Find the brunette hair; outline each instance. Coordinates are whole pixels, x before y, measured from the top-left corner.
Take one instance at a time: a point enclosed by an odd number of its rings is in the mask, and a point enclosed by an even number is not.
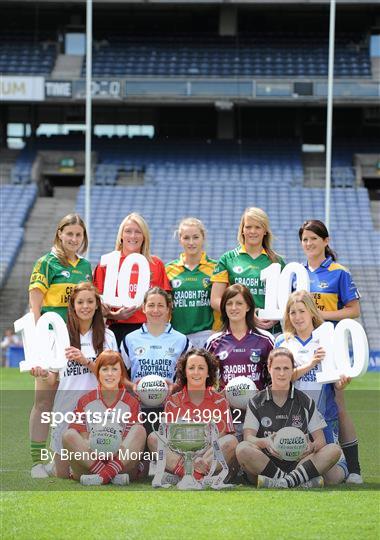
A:
[[[249,310],[246,314],[245,320],[247,325],[250,330],[255,331],[257,330],[254,322],[255,310],[256,306],[252,295],[247,287],[241,284],[233,284],[225,289],[221,299],[220,309],[223,327],[224,331],[228,329],[229,325],[229,321],[228,316],[226,310],[226,305],[228,300],[234,297],[240,293],[249,308]]]
[[[126,368],[122,358],[121,354],[115,351],[111,350],[104,350],[97,358],[95,362],[95,374],[99,382],[99,372],[102,366],[106,366],[119,364],[121,368],[121,379],[120,384],[123,384],[123,380],[125,379],[129,380]]]
[[[279,347],[271,350],[268,356],[268,370],[270,369],[274,359],[280,356],[285,356],[290,359],[292,366],[293,370],[295,366],[295,364],[294,357],[291,351],[287,348],[283,347]]]
[[[245,223],[245,219],[249,218],[256,221],[263,227],[265,231],[265,235],[262,243],[263,247],[272,263],[279,262],[280,258],[278,254],[272,249],[273,238],[273,234],[270,228],[270,223],[269,218],[265,211],[259,208],[254,207],[250,207],[245,210],[241,218],[237,238],[238,242],[243,246],[245,244],[245,240],[243,231]]]
[[[142,244],[140,253],[144,256],[151,262],[152,258],[150,251],[150,233],[148,225],[144,218],[139,214],[135,212],[132,212],[124,218],[119,227],[119,228],[115,244],[115,250],[122,251],[123,243],[122,239],[124,227],[128,221],[134,221],[138,225],[142,232],[144,240]]]
[[[176,368],[176,383],[179,383],[183,387],[187,385],[186,368],[187,362],[190,356],[196,355],[204,358],[206,362],[208,369],[208,376],[206,380],[206,386],[214,386],[217,384],[218,376],[219,362],[215,355],[203,348],[192,348],[180,357],[177,363]]]
[[[82,219],[79,215],[74,213],[70,213],[61,219],[57,226],[54,239],[53,246],[55,254],[60,262],[64,266],[69,266],[69,262],[66,254],[63,247],[61,239],[59,237],[59,232],[62,232],[65,227],[72,225],[78,225],[82,227],[83,231],[83,241],[78,251],[78,254],[83,255],[87,251],[88,245],[88,238],[87,234],[86,227]]]
[[[323,222],[318,220],[307,220],[302,225],[299,230],[299,238],[302,243],[302,238],[304,230],[311,231],[321,238],[324,239],[329,238],[329,234],[327,228]],[[327,244],[325,248],[325,257],[331,257],[333,261],[337,261],[337,254],[332,250],[328,244]]]
[[[81,348],[80,341],[79,319],[75,311],[75,301],[80,292],[86,291],[94,293],[96,301],[96,309],[92,321],[92,340],[94,349],[97,355],[103,351],[103,347],[105,336],[105,326],[102,311],[100,296],[96,287],[91,282],[82,282],[75,286],[70,296],[68,307],[67,326],[71,345],[79,349]]]

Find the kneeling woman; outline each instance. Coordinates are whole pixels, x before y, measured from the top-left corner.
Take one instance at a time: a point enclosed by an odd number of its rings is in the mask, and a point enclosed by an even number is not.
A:
[[[207,422],[214,420],[219,432],[219,444],[228,467],[233,463],[237,444],[237,439],[232,435],[234,431],[230,414],[229,406],[223,395],[215,391],[214,387],[217,381],[218,362],[214,355],[204,349],[191,349],[179,359],[176,372],[176,381],[182,386],[182,390],[170,396],[165,406],[165,411],[171,418],[176,419],[186,418],[186,421]],[[212,462],[213,455],[210,448],[201,458],[194,458],[194,476],[198,481],[209,472]],[[166,470],[181,478],[184,474],[183,457],[179,458],[178,454],[167,450]],[[148,438],[148,446],[151,451],[157,451],[157,436],[152,432]]]
[[[327,425],[316,408],[315,401],[299,390],[295,389],[291,383],[294,366],[294,357],[290,350],[282,347],[271,351],[268,360],[268,367],[272,380],[272,385],[258,393],[249,401],[244,427],[244,442],[239,444],[236,451],[237,459],[252,481],[257,475],[257,487],[268,487],[291,488],[299,486],[308,487],[323,487],[322,475],[334,466],[339,459],[341,452],[340,448],[335,444],[326,444],[323,429]],[[306,450],[297,461],[283,461],[273,447],[273,438],[280,429],[290,426],[298,427],[305,435],[310,434],[310,441]]]
[[[80,481],[83,485],[98,485],[110,483],[127,484],[130,478],[136,477],[140,458],[144,450],[146,439],[145,429],[138,423],[139,417],[139,402],[128,393],[122,382],[127,376],[126,370],[120,354],[113,351],[108,350],[102,352],[96,360],[95,372],[99,385],[97,389],[86,394],[80,399],[74,412],[78,418],[63,435],[63,446],[67,450],[73,478]],[[116,439],[120,438],[121,446],[112,452],[103,451],[99,440],[104,439],[101,435],[105,422],[108,433]],[[107,420],[106,415],[112,410],[111,421]],[[102,419],[101,423],[94,421],[99,414]],[[90,441],[93,435],[97,444],[93,445]],[[99,434],[97,439],[96,435],[97,429]]]

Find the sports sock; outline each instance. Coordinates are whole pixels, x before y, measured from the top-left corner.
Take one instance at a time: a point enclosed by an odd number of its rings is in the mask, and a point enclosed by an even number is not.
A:
[[[280,478],[285,476],[285,473],[279,468],[278,468],[270,459],[268,463],[265,467],[261,472],[260,475],[261,475],[272,478]]]
[[[44,462],[41,456],[41,450],[47,449],[46,448],[46,441],[47,440],[38,442],[36,441],[30,440],[30,452],[33,465]]]
[[[341,446],[346,460],[349,473],[361,474],[358,451],[358,440],[356,439],[349,442],[342,443]]]
[[[284,478],[288,484],[288,487],[296,487],[305,482],[317,476],[320,474],[316,468],[311,460],[306,460],[303,464],[298,466],[291,472],[285,475]]]
[[[181,478],[183,477],[185,473],[184,468],[183,462],[183,458],[180,458],[177,463],[173,471],[173,473]]]
[[[122,471],[123,465],[121,461],[116,457],[115,457],[111,460],[110,460],[98,474],[102,477],[103,481],[103,484],[109,483],[111,480],[113,478]]]
[[[96,462],[95,460],[89,469],[89,473],[92,474],[100,474],[100,472],[104,469],[105,465],[102,461],[98,460]]]

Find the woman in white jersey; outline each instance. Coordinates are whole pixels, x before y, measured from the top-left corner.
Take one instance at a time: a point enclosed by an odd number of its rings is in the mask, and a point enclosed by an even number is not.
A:
[[[317,382],[317,373],[320,369],[320,364],[325,357],[325,351],[313,337],[312,332],[324,322],[321,317],[311,294],[305,291],[298,291],[290,294],[286,307],[284,321],[284,333],[276,338],[275,347],[284,347],[292,351],[295,361],[295,367],[292,379],[296,388],[310,396],[315,402],[319,411],[325,419],[327,426],[324,430],[325,439],[327,443],[339,443],[339,431],[338,408],[336,401],[336,393],[341,392],[351,380],[343,375],[336,384],[323,384]],[[347,464],[342,452],[342,458],[324,476],[325,482],[329,484],[342,483],[348,476]]]
[[[38,367],[31,370],[31,374],[35,377],[41,378],[48,386],[55,386],[59,379],[59,383],[53,407],[53,413],[65,413],[74,411],[76,404],[82,395],[97,387],[97,380],[93,372],[95,359],[104,349],[118,350],[114,334],[104,326],[100,297],[95,286],[90,283],[82,282],[74,288],[69,301],[67,325],[71,344],[66,350],[67,366],[58,372],[48,371]],[[68,461],[61,461],[59,454],[62,448],[62,435],[69,425],[62,421],[52,430],[51,448],[54,453],[55,469],[56,475],[60,477],[69,477]]]

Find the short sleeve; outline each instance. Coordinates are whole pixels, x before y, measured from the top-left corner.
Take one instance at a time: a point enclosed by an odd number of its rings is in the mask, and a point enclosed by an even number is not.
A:
[[[243,430],[247,429],[251,429],[255,431],[257,433],[259,429],[260,426],[259,421],[255,414],[252,411],[252,406],[250,401],[247,407],[245,419],[243,427]]]
[[[324,429],[327,425],[322,415],[317,408],[314,401],[310,398],[310,405],[308,413],[309,413],[309,420],[307,428],[309,433],[313,434],[312,433],[320,429]]]
[[[84,401],[82,397],[78,402],[73,412],[76,418],[76,421],[70,424],[69,427],[70,428],[74,429],[79,432],[87,432],[87,428],[86,423],[82,420],[80,419],[83,417],[84,409]]]
[[[226,263],[225,255],[223,255],[219,260],[215,266],[213,273],[211,277],[211,282],[216,283],[225,283],[229,284],[229,277],[227,268]]]
[[[339,299],[343,306],[351,301],[360,299],[360,294],[355,284],[349,271],[345,270],[342,270],[341,275],[339,281]]]
[[[232,433],[235,431],[234,429],[232,417],[229,405],[226,399],[222,397],[220,402],[217,407],[220,409],[222,417],[221,421],[216,424],[220,433],[224,431],[227,433]]]
[[[93,282],[101,295],[103,293],[105,277],[106,269],[106,267],[99,264],[94,270],[93,275]]]
[[[111,330],[107,329],[106,329],[104,345],[104,347],[110,350],[116,351],[119,352],[119,349],[117,343],[116,338],[114,334]]]
[[[46,257],[41,257],[35,264],[31,275],[29,287],[29,291],[37,288],[44,294],[48,291],[53,277],[49,263]]]
[[[127,339],[128,336],[125,336],[121,343],[120,350],[121,355],[123,359],[125,365],[128,370],[132,369],[131,368],[131,361],[129,355],[129,350],[128,346]]]

